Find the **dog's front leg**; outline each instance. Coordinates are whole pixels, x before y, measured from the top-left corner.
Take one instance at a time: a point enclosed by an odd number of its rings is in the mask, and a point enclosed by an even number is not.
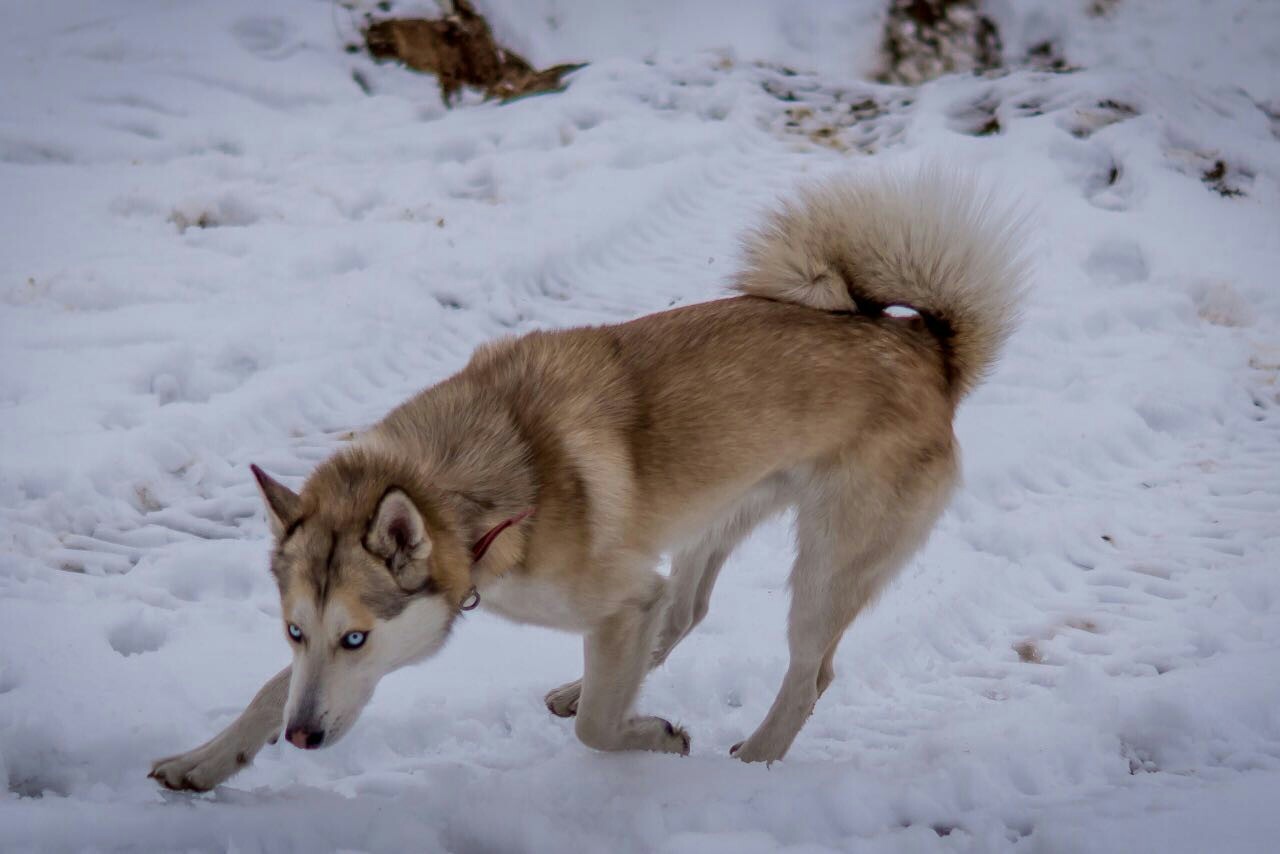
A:
[[[705,615],[715,578],[728,555],[729,549],[702,546],[675,556],[671,575],[666,582],[667,602],[655,633],[656,645],[646,665],[646,671],[660,666],[675,647]],[[556,688],[546,694],[544,700],[549,711],[559,717],[571,717],[577,714],[583,681],[579,679]]]
[[[178,790],[207,791],[230,777],[249,764],[264,744],[278,738],[289,688],[291,668],[287,667],[268,681],[234,722],[211,740],[189,752],[154,761],[150,776],[169,789]]]
[[[606,618],[586,638],[584,644],[584,674],[575,727],[579,739],[589,747],[606,751],[641,750],[688,754],[690,741],[688,733],[664,719],[651,716],[633,716],[631,712],[642,680],[649,668],[658,622],[662,615],[665,580],[655,572],[647,584],[650,594]]]

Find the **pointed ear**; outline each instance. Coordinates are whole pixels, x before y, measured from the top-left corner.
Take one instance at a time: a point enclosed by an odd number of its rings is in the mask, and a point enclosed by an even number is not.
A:
[[[399,488],[392,488],[382,498],[369,524],[364,541],[366,549],[384,559],[402,589],[417,590],[426,583],[428,571],[427,559],[431,553],[432,545],[421,513],[408,496]]]
[[[251,463],[251,468],[263,497],[270,529],[274,537],[279,540],[298,517],[299,507],[299,499],[296,494],[272,478],[256,465]]]

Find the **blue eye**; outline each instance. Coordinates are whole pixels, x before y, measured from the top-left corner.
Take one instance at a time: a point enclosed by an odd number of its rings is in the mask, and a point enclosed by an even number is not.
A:
[[[352,631],[343,636],[340,643],[342,647],[349,650],[353,650],[357,649],[363,645],[367,637],[367,633],[360,631]]]
[[[303,638],[303,634],[300,628],[296,624],[290,623],[287,626],[287,631],[290,638],[296,642],[301,642]]]

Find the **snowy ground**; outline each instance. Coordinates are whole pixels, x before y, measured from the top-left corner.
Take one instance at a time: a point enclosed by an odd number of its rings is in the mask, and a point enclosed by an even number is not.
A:
[[[613,16],[585,1],[486,2],[499,35],[540,63],[590,59],[565,94],[444,110],[432,82],[343,53],[348,16],[322,0],[61,1],[7,6],[0,58],[0,810],[0,849],[822,851],[1268,851],[1280,835],[1280,58],[1280,7],[1266,3],[1099,2],[1002,5],[1009,55],[1050,37],[1082,71],[941,79],[914,91],[866,84],[880,3],[645,5]],[[165,793],[144,777],[152,758],[196,745],[227,723],[286,658],[263,522],[246,464],[253,460],[295,483],[324,455],[410,393],[457,370],[476,344],[503,333],[620,319],[717,295],[733,269],[736,237],[779,194],[816,175],[932,161],[977,171],[1033,211],[1036,271],[1024,322],[995,377],[964,405],[959,421],[967,483],[927,548],[844,640],[836,680],[785,761],[768,769],[731,762],[726,751],[762,719],[783,672],[787,525],[766,528],[730,562],[706,622],[648,682],[641,706],[682,721],[694,735],[690,758],[593,754],[542,707],[541,694],[579,671],[577,639],[473,615],[439,659],[387,678],[354,732],[330,751],[266,748],[251,769],[205,797]]]

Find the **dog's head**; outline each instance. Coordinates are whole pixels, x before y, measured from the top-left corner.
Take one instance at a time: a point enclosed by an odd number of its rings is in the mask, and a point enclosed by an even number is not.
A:
[[[372,695],[378,680],[390,671],[436,653],[444,643],[470,589],[471,556],[446,505],[410,473],[395,470],[367,455],[354,452],[339,455],[317,469],[298,495],[253,466],[276,545],[270,566],[280,589],[284,632],[293,652],[292,673],[284,720],[286,739],[298,747],[312,748],[331,745],[346,733]]]

